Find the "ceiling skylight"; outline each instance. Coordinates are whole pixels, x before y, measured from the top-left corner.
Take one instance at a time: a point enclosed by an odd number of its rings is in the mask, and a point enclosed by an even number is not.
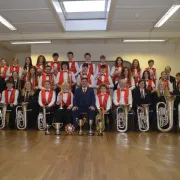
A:
[[[66,12],[100,12],[105,11],[105,0],[98,0],[94,1],[96,0],[89,1],[91,0],[88,0],[84,1],[65,1],[63,2]]]

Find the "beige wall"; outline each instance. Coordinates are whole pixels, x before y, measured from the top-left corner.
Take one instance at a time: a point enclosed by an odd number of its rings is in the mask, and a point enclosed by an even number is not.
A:
[[[15,52],[9,50],[2,47],[0,47],[0,59],[3,58],[4,58],[9,62],[7,63],[11,63],[12,60],[15,56]]]
[[[29,52],[23,52],[21,53],[16,53],[16,56],[19,60],[19,64],[22,66],[24,66],[25,59],[26,57],[30,57],[31,55],[31,53]]]
[[[147,62],[150,58],[155,60],[155,66],[157,69],[159,75],[162,70],[164,70],[164,67],[168,65],[172,67],[172,74],[175,75],[180,69],[179,65],[180,63],[180,50],[179,46],[175,46],[175,44],[149,44],[151,43],[145,44],[96,44],[90,43],[92,44],[60,44],[32,45],[31,50],[31,56],[33,60],[33,64],[35,64],[37,59],[37,56],[41,54],[45,55],[45,56],[48,61],[52,59],[51,55],[55,52],[58,52],[60,56],[60,60],[66,60],[66,53],[69,51],[73,51],[75,55],[75,59],[76,61],[83,60],[83,56],[85,52],[90,52],[92,55],[92,61],[95,60],[99,60],[99,56],[103,54],[107,57],[107,60],[115,60],[117,56],[121,56],[122,58],[131,62],[134,58],[139,59],[142,68],[145,68],[147,66]]]

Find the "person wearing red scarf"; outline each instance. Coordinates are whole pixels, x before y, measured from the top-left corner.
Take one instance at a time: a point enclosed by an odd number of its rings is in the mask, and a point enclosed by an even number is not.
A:
[[[58,69],[59,72],[61,68],[61,63],[58,61],[59,55],[58,53],[55,53],[51,56],[53,57],[53,61],[52,61],[47,64],[51,67],[52,71],[54,67]]]
[[[41,114],[42,112],[44,107],[46,108],[46,112],[51,114],[46,114],[46,120],[48,124],[52,124],[53,114],[54,110],[54,106],[56,97],[55,93],[51,88],[51,84],[49,80],[46,80],[44,83],[44,85],[45,89],[41,90],[39,94],[38,102],[40,106],[39,111]]]
[[[154,66],[154,60],[149,60],[148,63],[149,67],[145,68],[145,70],[149,71],[150,75],[150,79],[153,80],[153,81],[156,85],[157,75],[156,68],[152,67]]]
[[[8,81],[7,79],[6,84],[7,89],[3,91],[1,101],[1,103],[6,104],[7,104],[7,110],[10,110],[9,124],[9,128],[12,129],[14,128],[15,124],[16,111],[16,107],[18,103],[17,98],[18,100],[19,91],[13,88],[13,82],[9,80]]]
[[[8,72],[10,71],[8,66],[7,63],[6,59],[2,58],[0,61],[0,76],[4,78],[6,81],[8,78]]]
[[[96,73],[97,76],[100,72],[100,69],[101,65],[105,65],[106,67],[106,74],[110,75],[110,68],[108,64],[106,62],[106,57],[103,55],[101,55],[100,58],[100,62],[97,66]]]

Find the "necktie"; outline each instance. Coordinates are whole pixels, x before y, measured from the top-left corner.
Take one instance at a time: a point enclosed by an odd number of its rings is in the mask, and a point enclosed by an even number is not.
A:
[[[141,99],[145,99],[144,98],[143,90],[140,91],[141,95]]]
[[[28,102],[29,96],[29,91],[26,91],[25,100],[25,102]]]
[[[83,89],[83,93],[85,94],[86,93],[86,89]]]

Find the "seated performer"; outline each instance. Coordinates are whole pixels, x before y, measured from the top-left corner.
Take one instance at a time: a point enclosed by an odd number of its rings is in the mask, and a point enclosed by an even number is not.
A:
[[[149,67],[145,68],[146,71],[149,71],[150,75],[150,79],[153,80],[154,84],[156,84],[157,77],[156,68],[152,67],[154,66],[154,60],[149,60],[148,63]]]
[[[38,114],[38,108],[37,97],[37,93],[35,93],[35,92],[30,81],[26,81],[24,85],[24,87],[21,92],[18,98],[18,102],[19,104],[24,103],[28,103],[27,110],[31,109],[30,110],[32,111],[27,111],[27,121],[28,119],[27,126],[29,128],[36,128],[36,122]]]
[[[121,73],[123,68],[123,59],[121,57],[117,57],[115,63],[116,64],[112,67],[111,72],[112,73],[110,73],[113,80],[113,83],[116,84],[117,84],[120,77],[121,77]]]
[[[69,70],[74,73],[75,77],[77,77],[79,72],[80,72],[80,71],[78,63],[74,61],[74,53],[73,52],[69,52],[68,51],[67,56],[69,63]]]
[[[65,125],[69,124],[70,123],[71,125],[72,121],[72,117],[71,110],[73,106],[73,93],[71,91],[71,86],[66,82],[62,84],[60,93],[59,93],[57,97],[57,101],[56,103],[58,106],[58,110],[56,112],[55,116],[55,120],[56,122],[60,122],[64,124]]]
[[[100,73],[100,69],[101,65],[105,65],[106,67],[106,74],[110,75],[110,68],[108,64],[106,62],[106,57],[103,55],[100,56],[100,60],[101,64],[100,62],[97,66],[96,72],[96,76]]]
[[[164,81],[166,85],[166,86],[170,92],[173,92],[173,84],[167,79],[167,75],[165,71],[161,72],[161,74],[160,81]]]
[[[77,121],[76,121],[80,114],[80,113],[84,112],[88,113],[88,119],[90,120],[94,120],[95,108],[95,97],[93,89],[88,87],[88,79],[86,78],[82,78],[81,81],[82,88],[80,88],[76,89],[73,101],[73,109],[72,107],[73,115],[73,123],[76,128],[78,127]]]
[[[39,110],[39,112],[43,113],[43,108],[46,108],[46,113],[49,113],[50,111],[50,114],[46,114],[46,118],[47,124],[52,124],[53,117],[54,107],[56,97],[55,93],[51,88],[51,84],[49,80],[46,80],[44,84],[45,88],[46,89],[41,90],[39,94],[38,102],[40,107]]]
[[[61,69],[61,65],[59,61],[58,62],[59,54],[58,53],[55,53],[51,56],[53,57],[53,61],[49,62],[48,64],[51,68],[52,72],[53,70],[53,69],[55,66],[58,70],[59,72]]]
[[[130,123],[133,119],[132,103],[132,93],[130,89],[128,88],[127,87],[126,81],[124,79],[120,79],[119,82],[119,87],[118,89],[114,91],[113,98],[113,102],[115,106],[114,112],[114,116],[117,121],[117,119],[116,112],[119,105],[123,105],[128,104],[130,105],[129,110],[128,116],[128,120]]]
[[[53,74],[51,74],[51,67],[47,65],[45,68],[45,73],[42,74],[38,79],[38,87],[40,90],[45,89],[44,84],[45,86],[45,81],[48,81],[46,80],[50,81],[51,85],[51,89],[54,85],[54,81]]]
[[[150,72],[147,70],[146,70],[143,72],[142,79],[145,80],[146,85],[146,89],[150,91],[154,91],[156,87],[153,80],[152,80],[150,76]]]
[[[13,72],[16,71],[20,79],[22,76],[22,71],[23,73],[22,69],[18,64],[18,60],[19,59],[15,58],[12,60],[12,64],[9,68],[7,73],[9,77],[11,77]]]
[[[96,96],[96,106],[99,113],[101,113],[101,108],[105,109],[104,110],[105,125],[105,129],[108,130],[112,130],[113,122],[112,109],[111,111],[112,102],[111,98],[108,92],[107,93],[107,88],[106,84],[101,84],[99,87],[100,94],[99,92]],[[109,123],[107,123],[107,116],[109,120]]]
[[[165,70],[167,76],[166,79],[169,80],[172,85],[173,89],[175,89],[175,84],[176,80],[175,77],[171,76],[170,72],[171,74],[171,67],[167,66],[166,65]],[[172,91],[171,90],[171,92],[172,92]]]
[[[1,77],[3,77],[6,81],[8,78],[8,71],[9,67],[8,67],[6,59],[2,58],[0,61],[0,71]]]
[[[16,107],[18,103],[17,101],[19,93],[19,91],[13,88],[13,82],[9,80],[7,80],[6,83],[7,89],[3,91],[2,96],[1,103],[7,104],[7,110],[11,110],[9,120],[9,128],[12,129],[14,128],[15,123]]]
[[[102,84],[102,83],[107,85],[108,88],[113,88],[114,86],[111,78],[110,75],[109,76],[106,72],[106,65],[101,65],[100,70],[100,72],[95,79],[94,82],[96,86],[97,87]]]
[[[146,89],[146,85],[145,80],[141,79],[138,83],[138,87],[133,90],[133,109],[135,112],[135,126],[137,130],[138,128],[138,123],[137,108],[139,108],[143,111],[144,111],[143,104],[150,104],[151,106],[152,102],[151,91],[150,91]],[[151,123],[152,118],[152,114],[150,113],[149,112],[149,117]],[[147,71],[148,73],[150,72],[148,71]],[[150,105],[149,108],[150,110]]]
[[[88,80],[88,86],[93,88],[95,86],[94,83],[94,77],[89,71],[88,67],[88,63],[84,63],[82,66],[82,70],[79,74],[77,78],[77,85],[80,86],[81,86],[81,79],[83,78],[87,78]]]
[[[135,82],[135,86],[141,78],[142,76],[142,72],[140,66],[139,60],[138,59],[134,59],[132,63],[131,70],[131,72]]]
[[[46,66],[46,60],[44,56],[43,55],[39,55],[37,59],[36,67],[37,71],[37,75],[39,76],[42,75],[43,72]]]
[[[88,65],[89,71],[92,75],[95,75],[96,70],[95,72],[96,68],[95,63],[94,65],[91,61],[91,54],[89,53],[85,53],[84,57],[85,59],[85,63],[88,63],[89,67]],[[80,70],[81,72],[82,69],[82,65],[81,63]]]
[[[180,72],[176,74],[176,78],[175,89],[179,88],[178,87],[178,83],[180,82]]]

